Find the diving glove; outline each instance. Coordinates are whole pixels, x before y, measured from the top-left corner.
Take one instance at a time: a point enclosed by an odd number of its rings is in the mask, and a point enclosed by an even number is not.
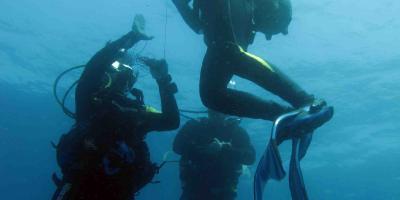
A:
[[[160,87],[162,87],[167,91],[170,93],[174,93],[173,94],[178,92],[178,89],[175,83],[172,82],[172,78],[168,73],[168,65],[165,59],[159,59],[161,60],[144,57],[140,57],[139,60],[149,67],[151,75],[156,80]]]
[[[132,32],[137,36],[139,40],[150,40],[154,38],[153,36],[150,36],[145,33],[145,28],[146,24],[144,16],[140,14],[136,14],[138,15],[135,15],[134,20],[132,27]]]
[[[160,80],[166,78],[168,75],[168,66],[167,62],[163,59],[157,60],[159,59],[154,59],[146,57],[140,57],[139,60],[149,67],[152,77],[156,79],[156,80]]]

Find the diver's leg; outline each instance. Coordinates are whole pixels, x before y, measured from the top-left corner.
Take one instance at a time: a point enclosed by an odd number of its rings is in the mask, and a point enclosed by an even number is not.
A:
[[[309,94],[287,76],[274,66],[266,61],[256,56],[245,51],[238,47],[237,53],[238,55],[234,57],[239,59],[235,61],[238,64],[234,66],[234,74],[253,82],[274,94],[280,97],[289,103],[294,107],[297,108],[310,104],[314,100],[313,96]]]
[[[243,117],[256,118],[260,119],[273,120],[280,115],[290,110],[290,108],[271,101],[266,101],[248,93],[226,88],[233,75],[232,66],[234,61],[230,54],[220,53],[223,52],[213,49],[208,49],[205,57],[203,63],[200,80],[200,94],[203,104],[209,108],[215,110],[228,114]]]

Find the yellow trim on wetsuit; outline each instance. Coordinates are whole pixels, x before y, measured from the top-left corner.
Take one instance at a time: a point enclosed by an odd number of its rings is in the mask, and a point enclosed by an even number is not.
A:
[[[162,113],[153,107],[149,106],[145,106],[146,110],[146,112],[151,113]]]
[[[253,54],[249,53],[244,50],[243,49],[242,47],[238,45],[240,52],[243,53],[248,56],[254,59],[270,70],[271,72],[275,72],[275,71],[272,66],[263,59]]]

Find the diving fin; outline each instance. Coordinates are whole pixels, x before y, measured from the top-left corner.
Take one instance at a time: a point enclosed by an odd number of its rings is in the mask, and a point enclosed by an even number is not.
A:
[[[253,190],[254,194],[254,200],[263,200],[263,195],[264,189],[267,183],[271,179],[278,180],[282,180],[286,175],[279,152],[277,140],[276,141],[277,134],[281,128],[281,124],[286,121],[294,118],[299,112],[293,111],[294,112],[287,113],[277,118],[274,122],[271,133],[271,137],[267,147],[265,151],[258,164],[256,172],[254,176]]]
[[[254,200],[263,200],[263,193],[265,186],[270,179],[278,180],[282,180],[286,175],[282,162],[278,148],[275,140],[271,139],[261,159],[258,164],[254,178],[253,188],[254,190]]]
[[[308,197],[304,181],[300,164],[301,156],[301,149],[303,145],[302,144],[300,140],[301,139],[293,139],[292,142],[292,152],[290,161],[289,174],[289,184],[292,200],[308,200]],[[305,155],[304,153],[303,156]]]
[[[333,107],[323,104],[319,104],[316,106],[312,105],[280,116],[274,122],[269,143],[258,165],[254,179],[254,200],[263,200],[263,193],[265,186],[270,179],[281,180],[285,177],[286,173],[283,167],[278,148],[279,144],[286,139],[292,139],[292,153],[290,162],[289,181],[292,199],[297,200],[307,200],[308,198],[300,166],[300,161],[306,154],[312,140],[313,130],[321,126],[333,117]]]
[[[278,144],[287,139],[300,138],[310,133],[330,120],[333,116],[334,110],[332,106],[327,106],[317,107],[309,106],[297,111],[298,113],[296,115],[289,117],[282,121],[280,126],[277,131],[276,135]]]

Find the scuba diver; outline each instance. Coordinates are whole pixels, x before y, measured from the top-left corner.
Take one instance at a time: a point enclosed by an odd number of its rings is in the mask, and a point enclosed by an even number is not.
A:
[[[181,156],[180,163],[180,177],[183,191],[180,200],[231,200],[235,199],[238,181],[239,177],[242,173],[242,165],[252,165],[255,161],[255,150],[250,141],[249,135],[244,129],[239,126],[240,119],[234,118],[228,118],[225,114],[208,109],[208,118],[201,118],[197,120],[190,120],[181,128],[176,137],[173,144],[173,151]]]
[[[207,50],[202,66],[200,80],[200,96],[203,104],[209,108],[226,114],[273,121],[283,114],[312,104],[316,107],[326,106],[326,102],[308,93],[283,73],[277,67],[257,56],[246,52],[249,45],[253,43],[256,31],[264,33],[267,40],[271,39],[274,34],[287,34],[292,12],[290,0],[172,0],[184,20],[193,31],[199,34],[203,34]],[[262,99],[249,93],[228,88],[228,83],[234,75],[251,81],[266,90],[280,97],[292,106],[288,106],[275,102]],[[287,131],[278,136],[279,143],[289,136]],[[317,128],[324,123],[317,122],[316,124],[309,123],[312,128]]]
[[[165,60],[158,60],[144,57],[139,60],[149,67],[152,76],[158,84],[161,101],[162,112],[158,112],[154,108],[144,105],[143,94],[139,89],[133,88],[138,76],[136,66],[131,65],[133,60],[126,51],[141,40],[149,40],[153,39],[144,32],[145,22],[143,16],[136,15],[131,31],[117,40],[109,43],[94,55],[87,64],[78,82],[75,98],[76,108],[76,123],[70,131],[62,136],[57,147],[57,161],[63,174],[62,180],[53,175],[53,179],[58,187],[52,200],[128,200],[135,199],[135,194],[152,180],[153,176],[158,172],[159,168],[156,164],[151,162],[148,147],[144,140],[149,131],[164,131],[178,129],[180,122],[179,112],[174,95],[178,89],[168,73],[168,68]]]

